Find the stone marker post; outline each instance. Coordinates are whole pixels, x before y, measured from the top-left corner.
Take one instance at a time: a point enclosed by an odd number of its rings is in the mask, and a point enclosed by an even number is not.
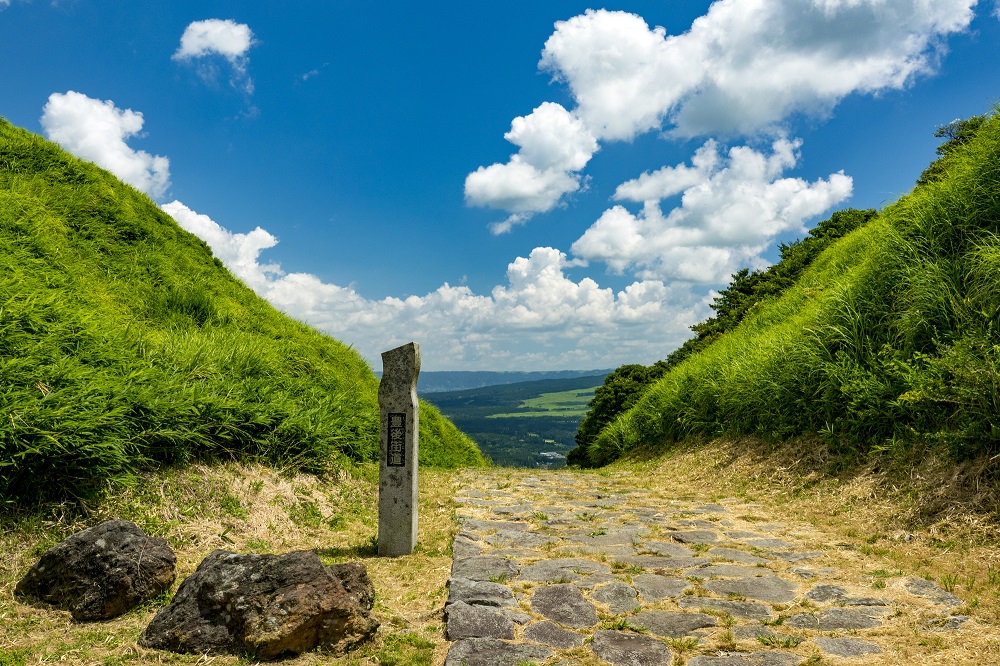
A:
[[[420,365],[419,344],[412,342],[382,354],[383,372],[378,391],[380,410],[380,429],[381,435],[379,500],[378,555],[393,557],[412,553],[417,541],[418,525],[418,464],[419,410],[416,388]]]

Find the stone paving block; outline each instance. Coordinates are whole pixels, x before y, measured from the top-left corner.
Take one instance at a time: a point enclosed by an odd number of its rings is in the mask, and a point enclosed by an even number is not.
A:
[[[783,603],[793,600],[797,595],[796,586],[792,583],[776,576],[771,575],[733,580],[710,580],[703,583],[705,589],[716,594],[725,595],[736,595],[752,599],[774,603]]]
[[[740,565],[720,564],[710,565],[692,568],[685,571],[685,575],[706,579],[715,577],[726,578],[746,578],[770,573],[769,569],[758,567],[752,567]]]
[[[641,627],[655,634],[675,638],[681,638],[698,629],[717,626],[717,618],[708,614],[664,611],[654,611],[642,612],[630,617],[629,622],[632,626]]]
[[[843,608],[829,608],[816,615],[805,613],[796,615],[787,619],[784,624],[790,627],[804,629],[811,629],[825,631],[840,629],[852,630],[873,628],[882,625],[881,621],[860,610]]]
[[[679,607],[686,610],[699,610],[704,609],[724,612],[736,618],[763,621],[773,620],[774,616],[769,606],[755,602],[745,602],[716,599],[705,597],[683,597],[678,602]]]
[[[797,544],[780,539],[774,538],[748,538],[741,541],[753,547],[764,549],[787,549],[794,548]]]
[[[865,640],[850,638],[816,638],[812,641],[825,653],[847,658],[864,656],[870,654],[879,654],[883,651],[881,647],[875,643]]]
[[[508,530],[504,529],[483,537],[485,542],[495,546],[511,546],[521,548],[536,548],[550,543],[554,543],[559,540],[549,535],[531,531]]]
[[[499,579],[511,579],[516,577],[520,570],[517,564],[505,558],[489,556],[477,556],[454,560],[451,577],[464,578],[477,581],[490,581],[499,582]]]
[[[719,547],[709,549],[705,554],[709,557],[723,559],[744,564],[766,564],[771,560],[733,548]]]
[[[732,653],[721,656],[697,656],[687,662],[688,666],[796,666],[804,661],[802,657],[788,653],[773,651],[760,651],[749,654],[743,653]]]
[[[928,599],[934,603],[950,607],[960,606],[963,602],[958,597],[953,594],[948,592],[932,581],[919,578],[909,578],[904,585],[906,590],[912,594]]]
[[[501,640],[488,638],[471,638],[457,641],[450,648],[445,661],[445,666],[513,666],[533,662],[541,662],[549,658],[553,653],[551,649],[543,646],[530,644],[516,644]]]
[[[632,557],[624,558],[616,561],[629,565],[636,566],[644,569],[651,570],[659,569],[672,570],[681,570],[693,567],[710,564],[711,560],[707,558],[699,557],[672,557],[644,556],[640,555]]]
[[[790,563],[796,563],[812,559],[816,559],[822,557],[824,553],[818,552],[804,552],[782,551],[770,551],[769,553],[777,558]]]
[[[641,605],[637,598],[637,590],[624,582],[616,581],[597,588],[590,594],[590,599],[606,604],[613,615],[617,615],[627,613],[637,608]]]
[[[557,584],[536,588],[531,601],[531,606],[533,610],[549,619],[570,627],[579,629],[595,625],[599,620],[593,605],[584,599],[579,589],[573,584]]]
[[[605,630],[596,631],[590,648],[596,656],[616,666],[663,666],[672,662],[672,655],[667,645],[661,641],[651,637],[633,633]]]
[[[646,603],[654,603],[664,599],[680,597],[690,585],[688,581],[678,578],[663,576],[656,574],[642,574],[633,577],[633,585]]]
[[[815,587],[805,594],[807,599],[819,602],[824,602],[841,599],[847,595],[847,591],[843,587],[827,584],[823,584]]]
[[[552,647],[563,649],[571,649],[583,645],[585,637],[577,632],[565,629],[550,621],[541,621],[532,624],[526,628],[523,635],[524,639]]]
[[[584,576],[596,574],[611,574],[611,568],[604,564],[580,558],[559,558],[548,560],[541,560],[521,568],[520,575],[521,580],[540,582],[572,582],[582,580]]]
[[[719,534],[714,531],[702,529],[703,530],[676,531],[670,533],[671,538],[679,543],[696,545],[701,544],[715,544],[719,539]]]
[[[516,605],[513,594],[509,587],[497,583],[486,581],[476,581],[464,578],[451,578],[448,583],[449,590],[448,605],[460,601],[472,605],[478,605],[500,607],[512,607]]]
[[[514,622],[494,608],[483,606],[475,606],[459,601],[446,606],[446,637],[452,641],[464,638],[483,638],[514,639]]]
[[[637,546],[641,552],[661,556],[675,558],[680,557],[685,558],[694,556],[694,552],[689,548],[681,544],[672,542],[653,541],[651,542],[642,542]]]

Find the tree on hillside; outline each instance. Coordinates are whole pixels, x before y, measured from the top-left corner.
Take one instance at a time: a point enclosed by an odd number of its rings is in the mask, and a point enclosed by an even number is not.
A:
[[[958,119],[938,128],[934,133],[934,137],[947,139],[935,151],[940,156],[923,171],[917,181],[917,185],[924,185],[937,180],[941,178],[945,172],[948,158],[955,149],[970,142],[976,135],[989,118],[985,115],[979,115],[964,119]]]

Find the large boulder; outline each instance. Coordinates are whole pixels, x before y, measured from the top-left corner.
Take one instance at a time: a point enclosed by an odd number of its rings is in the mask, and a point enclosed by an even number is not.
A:
[[[325,567],[313,551],[300,551],[281,555],[245,555],[216,550],[203,560],[195,572],[182,583],[170,604],[158,613],[138,640],[142,646],[184,653],[245,654],[257,659],[271,660],[287,654],[299,654],[318,647],[339,652],[372,636],[380,624],[369,615],[374,599],[374,590],[363,565],[358,563]]]
[[[83,621],[108,619],[122,614],[168,589],[175,579],[175,555],[165,540],[148,536],[134,524],[125,520],[110,520],[72,535],[44,553],[16,585],[15,594],[70,610],[74,620]]]

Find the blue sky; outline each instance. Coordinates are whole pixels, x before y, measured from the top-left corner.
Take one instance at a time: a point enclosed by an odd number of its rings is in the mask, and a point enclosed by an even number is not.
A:
[[[934,155],[936,126],[986,111],[1000,98],[1000,21],[994,0],[722,0],[718,2],[612,2],[399,3],[339,2],[245,3],[84,0],[0,0],[0,116],[54,140],[145,191],[183,226],[203,238],[234,273],[277,307],[356,347],[378,369],[380,352],[412,339],[421,343],[424,369],[592,369],[661,359],[691,334],[687,327],[710,313],[707,303],[735,269],[767,265],[778,242],[796,238],[835,209],[881,207],[905,193]]]

